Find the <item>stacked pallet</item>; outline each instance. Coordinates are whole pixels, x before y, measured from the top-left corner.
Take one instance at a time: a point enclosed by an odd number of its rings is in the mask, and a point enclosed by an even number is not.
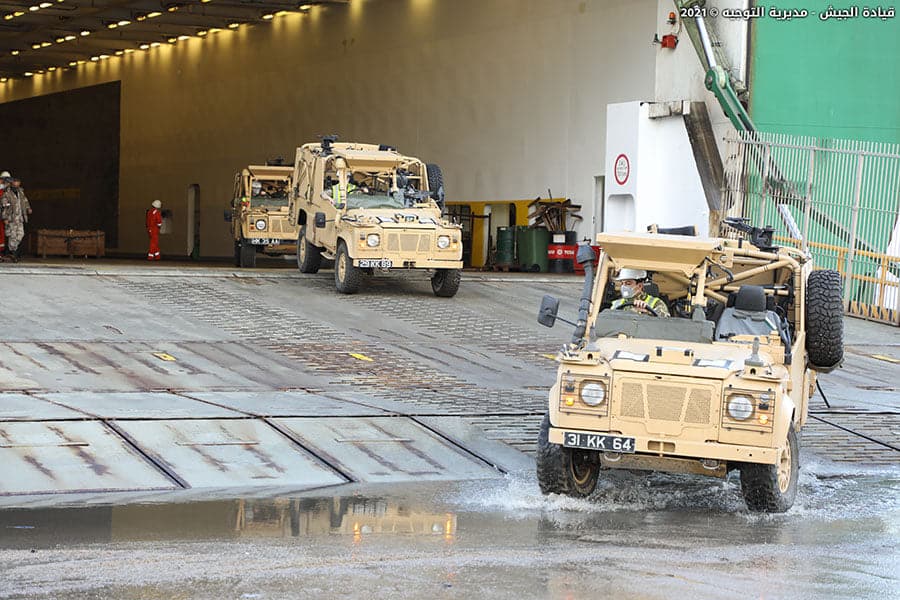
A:
[[[66,255],[72,258],[76,256],[93,257],[99,258],[105,256],[105,231],[71,230],[60,230],[38,229],[36,251],[41,257]]]

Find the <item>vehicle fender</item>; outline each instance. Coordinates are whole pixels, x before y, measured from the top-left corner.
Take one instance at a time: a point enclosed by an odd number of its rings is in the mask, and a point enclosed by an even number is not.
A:
[[[343,241],[347,249],[349,257],[353,259],[357,259],[357,253],[355,245],[350,242],[347,238],[348,238],[347,234],[341,234],[336,238],[335,243],[334,251],[337,252],[337,249],[341,242]]]
[[[550,389],[548,397],[548,410],[551,426],[558,427],[560,422],[559,415],[560,417],[559,408],[559,385],[557,381]]]
[[[773,430],[774,442],[780,445],[782,441],[786,439],[790,427],[794,426],[794,422],[797,415],[796,405],[791,397],[786,393],[782,393],[780,397],[780,408],[776,409],[775,420]]]

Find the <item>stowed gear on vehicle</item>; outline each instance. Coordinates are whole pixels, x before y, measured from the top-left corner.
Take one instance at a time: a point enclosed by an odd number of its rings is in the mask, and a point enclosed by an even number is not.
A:
[[[549,395],[549,409],[539,433],[537,471],[541,492],[585,496],[593,492],[604,468],[619,468],[725,476],[729,470],[739,469],[743,497],[751,511],[784,512],[795,502],[800,458],[798,434],[805,423],[817,372],[835,370],[843,360],[843,315],[839,274],[829,270],[813,270],[812,258],[798,249],[773,247],[770,230],[754,228],[739,220],[725,223],[749,234],[751,239],[702,238],[663,234],[599,234],[596,242],[603,248],[595,279],[592,265],[593,251],[582,246],[577,259],[586,266],[585,286],[573,341],[560,352],[557,379]],[[628,269],[644,273],[643,292],[666,303],[674,317],[664,318],[653,312],[615,310],[613,274]],[[537,320],[550,327],[556,321],[559,301],[546,296]]]

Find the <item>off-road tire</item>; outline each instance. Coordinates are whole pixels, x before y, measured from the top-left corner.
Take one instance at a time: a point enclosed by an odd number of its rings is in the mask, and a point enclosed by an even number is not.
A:
[[[791,425],[787,438],[787,447],[782,452],[776,465],[754,464],[743,464],[740,469],[741,490],[748,509],[753,512],[782,513],[790,509],[796,499],[800,466],[800,450],[796,433]]]
[[[600,466],[598,461],[583,460],[591,457],[588,451],[580,452],[549,442],[549,431],[550,425],[549,414],[545,414],[539,433],[536,466],[537,478],[541,492],[546,495],[551,493],[562,494],[574,497],[587,497],[595,490],[599,476]]]
[[[443,210],[444,198],[440,196],[438,192],[444,184],[444,181],[441,168],[436,164],[430,163],[426,165],[427,179],[431,197],[436,201],[439,207]]]
[[[818,270],[810,273],[807,280],[806,293],[806,347],[811,367],[817,371],[828,372],[839,366],[843,360],[843,317],[842,276],[835,270]]]
[[[242,238],[239,246],[238,266],[245,268],[255,268],[257,255],[256,248],[245,239]]]
[[[305,226],[302,226],[299,231],[296,250],[297,254],[297,262],[300,272],[305,273],[317,273],[320,269],[322,260],[321,253],[321,249],[308,241],[305,237]]]
[[[354,294],[358,292],[363,278],[363,271],[354,265],[345,245],[343,241],[339,242],[337,253],[335,259],[335,285],[338,292],[345,294]]]
[[[437,269],[431,279],[432,287],[435,295],[439,297],[451,297],[455,296],[459,288],[461,280],[461,273],[459,269]]]

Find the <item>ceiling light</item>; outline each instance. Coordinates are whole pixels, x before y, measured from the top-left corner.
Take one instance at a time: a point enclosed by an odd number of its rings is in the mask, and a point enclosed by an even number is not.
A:
[[[18,50],[12,50],[11,53],[11,55],[15,56],[19,54],[21,52]]]
[[[162,13],[157,11],[154,11],[149,13],[145,16],[148,18],[154,18],[158,17],[162,15]]]
[[[81,36],[88,36],[92,33],[88,30],[82,30],[80,33]]]
[[[178,38],[176,37],[171,37],[167,39],[168,42],[172,44],[176,43],[178,40]]]
[[[80,58],[77,62],[78,65],[82,65],[86,63],[88,61],[81,59]]]
[[[50,72],[52,72],[56,70],[58,68],[56,67],[49,67],[47,70]]]
[[[39,43],[34,43],[33,45],[32,43],[32,48],[35,49],[39,49],[41,48],[41,44]]]
[[[171,7],[170,5],[167,9],[168,12],[175,12],[177,11],[179,7],[176,5],[172,5]]]
[[[110,56],[105,54],[102,54],[98,57],[102,60],[105,60],[109,58],[110,58]]]
[[[136,21],[142,22],[142,21],[146,20],[147,16],[145,15],[138,15],[135,17]]]
[[[261,18],[264,20],[270,20],[274,18],[274,14],[268,13],[264,14],[263,14]]]
[[[42,48],[51,46],[53,44],[50,42],[45,42],[47,41],[40,43],[40,47]]]
[[[124,51],[122,50],[117,50],[119,51],[115,51],[115,55],[118,56],[122,56],[124,53]]]
[[[202,37],[206,36],[208,33],[208,31],[206,30],[201,30],[196,33],[197,36]]]
[[[123,27],[128,25],[131,24],[131,21],[127,20],[120,20],[117,24],[119,25],[117,26]]]
[[[14,14],[15,17],[19,17],[24,15],[26,13],[23,11],[16,11]]]
[[[153,42],[149,45],[154,48],[159,46],[162,44],[159,42]]]
[[[176,39],[183,41],[190,39],[190,36],[188,35],[181,35]]]
[[[60,38],[56,38],[55,41],[57,43],[62,43],[66,40],[65,39],[64,37],[58,37]]]
[[[32,77],[34,73],[27,71],[22,74],[26,77]]]
[[[118,24],[116,23],[110,23],[106,26],[110,29],[114,29],[118,27]]]
[[[211,28],[210,30],[209,28],[209,33],[217,33],[223,30],[220,28]]]
[[[297,7],[302,11],[306,11],[310,10],[312,6],[309,4],[304,4]]]
[[[283,16],[288,14],[288,11],[287,11],[282,10],[275,13],[276,16]]]
[[[6,14],[4,17],[5,20],[10,20],[14,18],[14,15],[12,14]]]
[[[236,29],[240,27],[240,23],[232,22],[234,23],[229,23],[228,26],[229,29]]]
[[[29,7],[29,11],[33,11],[31,12],[38,11],[40,8],[40,6],[36,5]]]
[[[78,63],[77,61],[72,61],[68,63],[70,67],[76,67]]]
[[[0,79],[0,83],[5,83],[9,80],[8,79],[7,77],[3,77],[1,78]]]
[[[145,43],[146,44],[142,44],[138,47],[142,50],[148,50],[150,47],[150,45]]]
[[[71,34],[64,37],[65,41],[70,41],[75,40],[77,36]]]
[[[93,56],[89,59],[93,62],[97,62],[99,61],[99,57],[97,56]]]
[[[41,8],[48,8],[52,6],[52,3],[50,2],[43,2],[39,4],[40,9]]]

